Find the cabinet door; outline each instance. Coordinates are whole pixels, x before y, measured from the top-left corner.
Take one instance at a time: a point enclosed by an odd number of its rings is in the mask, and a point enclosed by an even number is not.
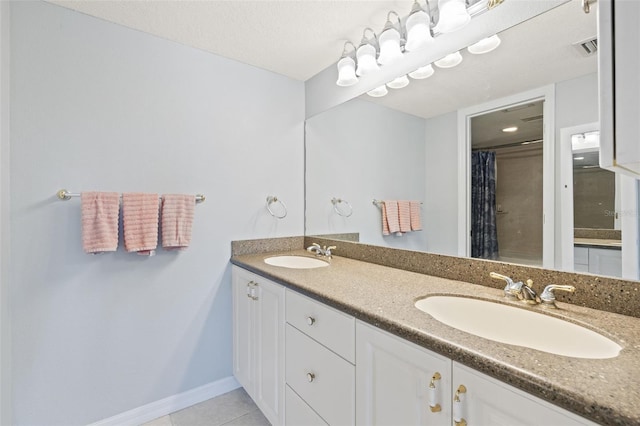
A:
[[[251,287],[254,283],[253,279],[253,275],[237,267],[233,267],[232,278],[233,331],[233,372],[235,377],[247,392],[253,399],[254,389],[253,378],[255,374],[253,370],[253,353],[254,331],[252,325],[254,323],[253,316],[253,300],[251,297]]]
[[[454,362],[453,367],[453,388],[454,392],[462,384],[467,392],[460,394],[460,406],[453,408],[454,420],[459,420],[458,416],[464,419],[468,425],[488,425],[497,426],[528,425],[556,425],[569,426],[588,425],[595,426],[596,424],[576,415],[483,374]]]
[[[257,378],[255,386],[254,400],[263,413],[273,425],[282,424],[284,417],[284,385],[285,381],[284,360],[284,336],[285,332],[284,299],[284,287],[261,278],[257,285],[257,300],[254,301],[255,315],[254,327],[256,332],[254,341],[255,347],[255,373]]]
[[[450,395],[451,360],[419,347],[359,321],[356,324],[356,425],[451,425],[451,401]],[[430,390],[430,382],[437,371],[441,379],[434,381],[435,389]],[[440,408],[431,409],[430,404],[438,404]]]
[[[284,287],[242,269],[234,266],[232,276],[233,322],[233,367],[234,375],[272,425],[282,425],[284,417]]]
[[[589,248],[589,272],[591,273],[610,276],[621,277],[622,273],[622,259],[620,250],[595,248]]]
[[[631,175],[637,178],[640,174],[640,145],[637,138],[640,133],[640,81],[638,77],[640,70],[640,59],[638,55],[637,41],[640,37],[640,2],[623,0],[599,0],[598,5],[598,69],[600,93],[600,120],[601,124],[600,159],[601,167]]]

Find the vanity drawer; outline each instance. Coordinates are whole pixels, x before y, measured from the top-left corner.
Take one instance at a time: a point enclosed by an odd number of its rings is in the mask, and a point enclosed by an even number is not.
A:
[[[286,383],[316,412],[328,423],[332,425],[344,425],[353,424],[355,420],[355,367],[351,364],[287,323],[286,328]]]
[[[304,425],[307,426],[327,426],[327,423],[292,390],[289,386],[285,386],[285,425],[290,426]]]
[[[301,331],[330,349],[350,362],[355,364],[355,319],[352,317],[291,290],[286,290],[286,321]]]

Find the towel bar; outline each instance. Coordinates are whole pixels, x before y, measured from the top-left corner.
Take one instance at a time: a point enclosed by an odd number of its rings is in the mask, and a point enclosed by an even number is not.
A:
[[[57,192],[57,197],[61,200],[68,200],[72,198],[73,197],[80,197],[82,193],[74,193],[70,192],[65,189],[62,189]],[[200,203],[204,202],[206,198],[205,195],[201,194],[197,194],[196,193],[195,198],[196,203]],[[162,198],[161,196],[160,199]]]
[[[379,207],[385,202],[382,200],[373,199],[372,205],[373,204]],[[421,206],[423,203],[424,202],[420,202]]]

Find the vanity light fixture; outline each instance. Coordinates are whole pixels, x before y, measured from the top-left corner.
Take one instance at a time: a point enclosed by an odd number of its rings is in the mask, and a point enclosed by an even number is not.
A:
[[[454,67],[458,65],[462,62],[463,58],[459,51],[450,54],[434,62],[434,64],[440,68],[450,68]]]
[[[362,42],[356,51],[357,64],[356,73],[357,76],[362,76],[375,71],[379,70],[379,66],[376,60],[377,49],[375,44],[377,44],[377,37],[371,28],[367,27],[363,32]],[[367,38],[366,34],[367,30],[371,32],[373,36],[372,38]]]
[[[583,156],[579,157],[574,157],[574,160],[584,160],[585,157],[581,157]]]
[[[515,132],[518,130],[518,127],[514,126],[510,127],[507,127],[502,129],[502,132],[504,132],[508,133]]]
[[[435,30],[441,33],[450,33],[459,30],[468,24],[471,20],[471,16],[467,10],[465,0],[438,0],[439,18]]]
[[[402,48],[402,25],[399,15],[394,11],[390,11],[387,15],[387,20],[383,30],[378,38],[380,47],[380,53],[378,59],[378,63],[381,65],[385,65],[394,63],[402,59],[403,55]],[[391,17],[392,13],[397,18],[398,24],[397,28],[391,21]]]
[[[337,65],[338,71],[338,79],[335,83],[339,86],[345,87],[354,85],[358,82],[358,78],[356,75],[356,65],[355,61],[353,57],[356,49],[355,45],[348,40],[344,45],[342,57],[341,58]],[[353,48],[353,52],[347,54],[347,45],[351,45]]]
[[[474,54],[482,54],[490,52],[496,49],[500,45],[501,41],[497,34],[486,38],[485,38],[475,43],[467,48],[468,52]]]
[[[382,85],[367,92],[368,95],[372,97],[381,97],[385,96],[388,92],[386,85]]]
[[[433,65],[429,64],[427,65],[419,68],[412,72],[408,74],[410,78],[417,79],[425,79],[433,75],[435,71],[434,72]]]
[[[410,13],[406,21],[406,39],[405,50],[409,52],[426,48],[432,45],[434,41],[431,31],[431,21],[430,10],[425,11],[417,0],[415,0]],[[430,8],[427,0],[426,4],[428,9]]]
[[[403,76],[399,77],[387,83],[386,86],[393,89],[398,89],[406,87],[409,83],[409,80],[406,74]]]

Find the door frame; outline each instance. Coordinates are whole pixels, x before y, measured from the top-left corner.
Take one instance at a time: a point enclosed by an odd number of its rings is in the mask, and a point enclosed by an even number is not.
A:
[[[471,159],[471,118],[510,107],[530,102],[543,100],[543,247],[543,268],[553,268],[555,251],[554,243],[555,221],[554,215],[555,207],[555,85],[549,85],[490,101],[485,103],[459,110],[457,119],[458,137],[458,256],[469,257],[471,253],[471,240],[470,236],[471,226],[471,175],[470,171]]]

